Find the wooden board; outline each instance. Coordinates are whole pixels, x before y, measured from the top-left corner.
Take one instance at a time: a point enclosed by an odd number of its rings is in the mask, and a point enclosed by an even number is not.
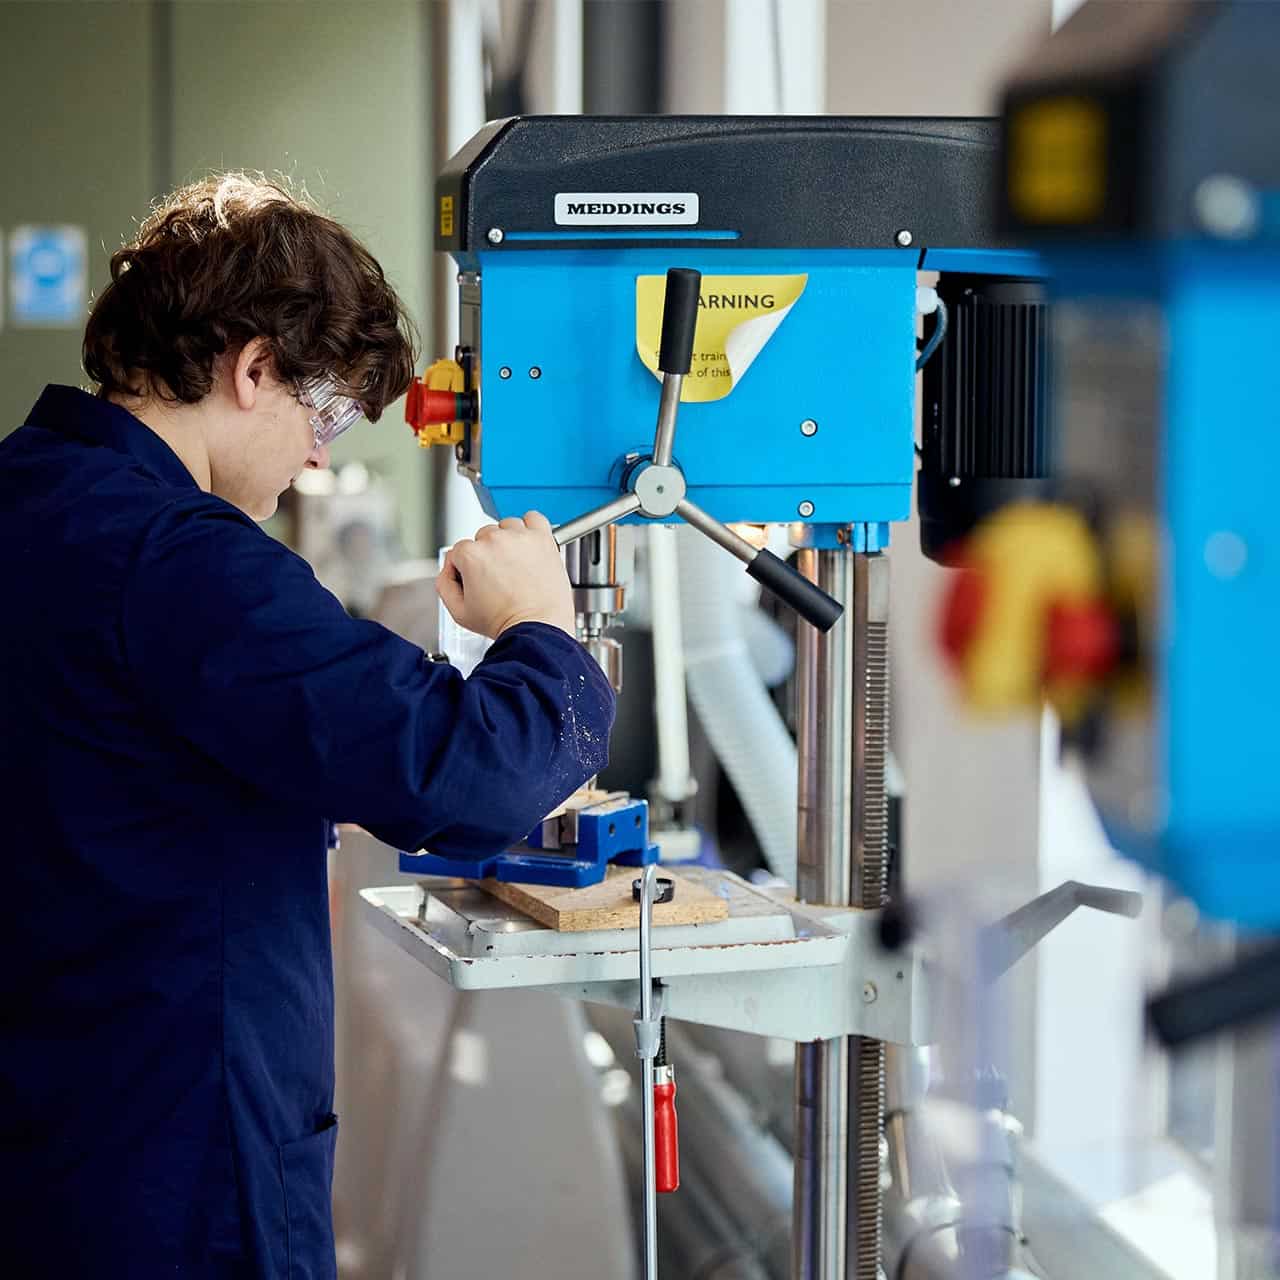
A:
[[[490,879],[478,883],[480,888],[552,929],[563,933],[639,927],[639,903],[633,899],[632,882],[642,874],[642,868],[609,867],[605,880],[596,885],[580,888],[505,883]],[[729,914],[726,899],[664,867],[657,874],[675,880],[675,893],[673,901],[653,906],[654,925],[697,924],[726,919]]]

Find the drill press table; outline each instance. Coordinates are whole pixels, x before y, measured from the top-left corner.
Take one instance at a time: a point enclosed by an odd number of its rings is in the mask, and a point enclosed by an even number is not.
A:
[[[858,1034],[901,1043],[927,1043],[929,1018],[924,957],[915,949],[887,952],[878,941],[879,912],[805,905],[752,885],[729,872],[695,868],[679,873],[727,901],[728,918],[704,924],[654,926],[653,975],[663,983],[666,1016],[799,1041]],[[375,928],[459,991],[524,987],[629,1008],[636,1004],[638,928],[567,932],[547,928],[467,882],[430,877],[415,884],[362,890],[366,917]]]

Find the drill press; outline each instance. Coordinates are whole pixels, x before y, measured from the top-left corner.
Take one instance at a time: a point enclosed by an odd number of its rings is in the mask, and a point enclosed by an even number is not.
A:
[[[880,1169],[884,1040],[918,1044],[928,1033],[919,957],[882,955],[873,932],[887,893],[888,526],[907,517],[915,465],[915,372],[933,350],[916,351],[918,272],[935,270],[964,290],[1001,280],[1033,291],[1040,270],[1032,255],[997,246],[987,208],[996,152],[994,125],[981,120],[668,118],[515,118],[486,126],[447,164],[437,183],[437,246],[460,266],[460,341],[453,361],[415,387],[407,414],[423,441],[448,445],[492,517],[543,510],[568,548],[584,638],[610,672],[618,668],[602,624],[617,590],[610,541],[636,523],[685,521],[743,560],[752,576],[801,614],[798,903],[781,903],[720,872],[716,889],[731,900],[730,919],[695,936],[657,927],[652,970],[670,1015],[791,1038],[798,1043],[794,1277],[875,1280],[880,1256]],[[468,947],[478,918],[429,885],[416,896],[367,890],[379,927],[455,985],[535,985],[594,1000],[634,1004],[634,979],[599,937],[520,935],[522,961],[489,966]],[[1006,340],[1014,325],[977,326],[945,394],[971,398],[969,371],[1036,367],[1038,338]],[[603,875],[603,863],[545,845],[468,868],[422,856],[405,860],[405,870],[516,878],[555,875],[576,861]],[[729,528],[738,522],[790,525],[799,571]],[[1036,411],[1035,396],[1009,400],[1016,430]],[[940,487],[962,489],[974,476],[956,469]]]
[[[992,708],[1038,702],[1046,681],[1086,765],[1091,791],[1114,846],[1167,877],[1211,916],[1257,927],[1280,923],[1275,846],[1280,826],[1280,796],[1270,767],[1240,767],[1266,758],[1267,712],[1280,705],[1269,619],[1277,583],[1270,478],[1278,437],[1259,420],[1272,400],[1269,369],[1257,346],[1275,325],[1280,176],[1274,140],[1280,12],[1271,4],[1167,2],[1134,6],[1088,3],[1013,76],[1007,91],[999,197],[1008,232],[1038,245],[1050,270],[1055,302],[1056,506],[1025,506],[979,536],[976,553],[990,568],[991,599],[1040,556],[1032,627],[1024,613],[1008,631],[969,593],[952,601],[961,679],[976,702]],[[1049,497],[1028,488],[1021,499]]]
[[[1051,273],[1055,320],[1056,482],[1050,500],[1008,511],[979,527],[966,554],[971,573],[950,598],[946,628],[961,682],[972,701],[988,710],[1054,702],[1113,847],[1163,878],[1204,917],[1239,929],[1242,958],[1224,971],[1180,981],[1149,1004],[1150,1027],[1168,1048],[1223,1032],[1222,1062],[1233,1062],[1214,1137],[1220,1274],[1274,1274],[1277,1234],[1275,1045],[1243,1033],[1280,1008],[1280,946],[1249,937],[1280,926],[1280,792],[1275,781],[1274,719],[1280,705],[1273,622],[1280,575],[1272,480],[1279,447],[1267,340],[1279,318],[1280,168],[1275,144],[1280,11],[1274,4],[1165,0],[1123,6],[1091,0],[1015,70],[1006,87],[999,195],[1007,231],[1040,248]],[[1194,969],[1193,944],[1180,935],[1177,962]]]

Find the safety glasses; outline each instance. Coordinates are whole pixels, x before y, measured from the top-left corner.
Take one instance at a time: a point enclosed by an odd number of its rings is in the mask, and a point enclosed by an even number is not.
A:
[[[295,380],[295,386],[298,398],[303,405],[313,410],[310,422],[313,428],[316,448],[327,446],[364,416],[363,408],[359,402],[340,393],[333,379],[324,376]]]

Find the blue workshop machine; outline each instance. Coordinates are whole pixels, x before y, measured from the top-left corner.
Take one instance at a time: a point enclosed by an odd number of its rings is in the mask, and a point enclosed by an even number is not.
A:
[[[1089,516],[1102,555],[1119,642],[1118,659],[1075,738],[1087,764],[1091,789],[1113,844],[1171,880],[1208,915],[1249,926],[1280,926],[1280,648],[1280,523],[1277,519],[1280,431],[1274,343],[1280,325],[1280,5],[1228,2],[1211,4],[1086,5],[1014,78],[1005,101],[1001,190],[1006,230],[1040,247],[1051,268],[1055,303],[1056,432],[1064,495]]]
[[[873,557],[888,548],[890,524],[908,518],[919,452],[926,551],[937,556],[991,505],[1044,484],[1045,307],[1036,257],[1001,245],[992,232],[998,125],[974,119],[672,117],[528,117],[488,124],[447,164],[436,187],[436,245],[457,262],[461,333],[453,358],[435,363],[412,389],[406,415],[422,443],[446,446],[494,519],[540,509],[557,526],[577,595],[580,635],[617,682],[621,663],[607,628],[622,606],[617,526],[686,521],[743,560],[749,573],[823,632],[838,622],[843,602],[753,539],[743,525],[790,524],[795,546]],[[600,881],[609,862],[651,861],[646,803],[626,796],[589,793],[541,826],[523,847],[478,864],[447,862],[428,853],[403,858],[404,870],[576,885]],[[915,430],[916,373],[925,366],[925,422],[919,446]],[[920,272],[941,272],[936,288],[920,289]],[[929,343],[916,345],[920,310]]]
[[[828,918],[863,932],[879,921],[889,896],[888,729],[888,548],[891,524],[908,519],[917,474],[923,552],[941,561],[988,511],[1047,491],[1048,318],[1038,258],[1002,242],[994,230],[999,128],[989,120],[878,118],[516,118],[488,125],[449,162],[436,185],[437,246],[457,264],[461,335],[452,359],[435,362],[411,391],[405,412],[421,443],[447,446],[493,518],[544,511],[566,553],[581,638],[617,686],[621,653],[607,629],[623,608],[625,539],[634,525],[685,523],[741,560],[751,576],[799,615],[795,685],[798,803],[794,902],[782,903],[721,872],[711,892],[727,903],[728,919],[652,941],[653,866],[637,878],[640,1005],[634,1024],[645,1071],[645,1275],[656,1275],[656,1194],[677,1180],[661,1176],[655,1116],[670,1066],[662,1057],[661,1019],[668,1014],[727,1027],[818,1011],[824,1019],[782,1029],[797,1042],[793,1275],[874,1280],[880,1271],[885,1042],[916,1043],[921,1028],[903,1023],[927,1008],[923,960],[909,945],[893,954],[868,934],[825,939]],[[424,881],[398,911],[384,901],[373,918],[401,944],[460,987],[493,981],[629,1002],[631,932],[536,931],[515,911],[511,935],[490,930],[494,906],[468,907],[475,891]],[[479,864],[448,863],[427,852],[402,859],[402,870],[583,886],[602,880],[611,861],[652,861],[644,801],[586,788],[516,848]],[[1013,923],[1021,951],[1081,902],[1070,886]],[[981,1255],[1013,1262],[1019,1233],[982,1224]],[[772,553],[760,533],[765,525],[789,525],[794,562]]]

